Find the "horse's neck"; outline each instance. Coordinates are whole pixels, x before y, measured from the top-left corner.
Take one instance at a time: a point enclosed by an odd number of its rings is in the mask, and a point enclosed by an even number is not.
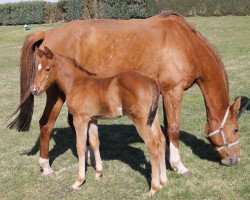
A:
[[[220,125],[224,116],[229,105],[229,95],[227,77],[222,64],[220,60],[215,53],[216,52],[213,52],[214,58],[212,58],[207,66],[203,66],[202,69],[202,76],[198,83],[202,91],[204,98],[206,107],[208,131],[210,131],[214,129],[217,129]]]
[[[57,65],[58,65],[57,69],[57,73],[56,82],[59,87],[63,92],[66,96],[72,90],[73,86],[75,86],[76,81],[81,80],[87,77],[87,76],[78,69],[71,63],[64,60],[63,61],[59,60],[58,61]]]

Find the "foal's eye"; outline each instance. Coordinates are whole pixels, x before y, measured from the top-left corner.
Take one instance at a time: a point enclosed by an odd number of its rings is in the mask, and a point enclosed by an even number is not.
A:
[[[52,68],[46,68],[46,73],[49,73],[51,69]]]
[[[238,129],[234,129],[234,133],[237,134],[238,133]]]

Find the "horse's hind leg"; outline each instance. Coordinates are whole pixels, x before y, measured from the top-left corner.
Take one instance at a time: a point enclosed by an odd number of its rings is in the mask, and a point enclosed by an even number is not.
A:
[[[39,122],[40,126],[40,153],[39,164],[41,168],[43,175],[49,175],[53,173],[53,171],[50,167],[49,162],[49,143],[51,135],[52,130],[54,126],[56,119],[58,116],[64,102],[64,96],[61,94],[59,92],[55,86],[52,86],[47,92],[47,99],[45,108],[42,116]]]
[[[95,159],[95,168],[96,172],[95,176],[96,180],[99,180],[102,175],[103,168],[99,147],[100,149],[100,144],[99,140],[98,131],[97,121],[91,121],[89,125],[89,139],[90,145],[93,151]]]
[[[147,147],[148,151],[150,155],[150,159],[152,168],[152,173],[151,188],[149,194],[149,195],[153,195],[154,194],[159,190],[161,189],[160,179],[159,176],[160,172],[159,167],[159,150],[158,146],[157,137],[155,137],[150,126],[145,123],[147,121],[140,121],[134,120],[136,128],[139,134],[144,141]]]
[[[163,96],[163,104],[165,112],[164,114],[167,121],[167,125],[165,122],[165,127],[166,127],[170,144],[169,145],[169,152],[170,150],[169,160],[171,167],[176,171],[181,174],[185,174],[188,173],[188,169],[184,166],[181,160],[179,149],[179,139],[180,119],[181,106],[183,95],[183,89],[179,87],[175,87],[177,88],[164,92],[162,92]]]
[[[167,182],[166,167],[166,160],[165,156],[166,152],[166,140],[164,134],[162,132],[159,121],[158,116],[159,115],[156,115],[153,123],[151,127],[153,132],[156,136],[158,138],[157,141],[159,141],[159,148],[160,156],[159,160],[160,170],[160,182],[162,186],[165,186]]]

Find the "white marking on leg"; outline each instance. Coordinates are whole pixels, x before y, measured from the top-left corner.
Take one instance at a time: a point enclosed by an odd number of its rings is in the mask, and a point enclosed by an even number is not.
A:
[[[123,111],[122,107],[118,107],[117,110],[117,114],[118,116],[122,116],[123,115]]]
[[[42,63],[38,64],[38,70],[40,71],[42,68],[42,64],[40,64]]]
[[[39,157],[39,164],[42,169],[42,173],[45,177],[46,176],[54,172],[51,168],[49,164],[49,159],[46,159]]]
[[[170,164],[173,170],[178,171],[176,172],[182,174],[184,173],[188,171],[188,170],[183,164],[180,157],[180,153],[178,147],[177,149],[171,141],[170,144]]]

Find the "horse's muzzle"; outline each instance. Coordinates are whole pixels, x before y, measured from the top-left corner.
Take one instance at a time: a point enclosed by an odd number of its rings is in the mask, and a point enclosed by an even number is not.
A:
[[[228,166],[228,167],[232,166],[236,164],[240,161],[240,157],[239,156],[235,157],[228,156],[227,158],[221,160],[221,163],[224,165]]]

